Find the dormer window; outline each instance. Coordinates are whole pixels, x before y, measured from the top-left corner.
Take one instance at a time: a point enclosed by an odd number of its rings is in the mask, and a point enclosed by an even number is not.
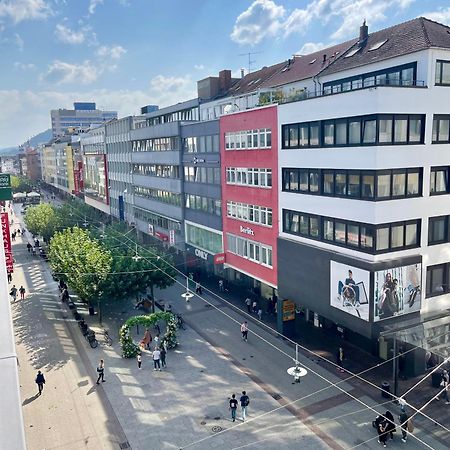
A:
[[[353,56],[360,51],[362,47],[356,47],[356,48],[352,50],[347,54],[346,53],[345,58],[348,58]]]
[[[387,39],[377,42],[371,46],[368,50],[369,52],[372,51],[378,50],[380,48],[389,40]]]

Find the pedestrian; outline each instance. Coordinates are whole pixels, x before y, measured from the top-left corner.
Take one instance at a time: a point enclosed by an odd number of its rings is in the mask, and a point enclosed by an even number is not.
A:
[[[195,289],[196,293],[200,295],[202,295],[202,288],[199,282],[196,282]]]
[[[154,371],[158,370],[161,371],[160,360],[161,353],[158,347],[155,347],[155,349],[152,354],[154,365]]]
[[[244,339],[247,343],[248,335],[248,329],[249,331],[248,325],[246,320],[245,322],[241,324],[241,330],[243,341]]]
[[[387,410],[384,416],[386,419],[387,429],[386,427],[386,432],[387,436],[389,434],[392,441],[394,438],[394,437],[393,433],[396,432],[396,428],[394,418],[392,414],[389,410]]]
[[[38,386],[38,395],[41,395],[42,393],[45,382],[45,380],[44,376],[40,370],[39,370],[36,377],[35,381]]]
[[[11,232],[11,236],[13,243],[15,240],[16,234],[13,232],[12,234]]]
[[[165,368],[166,366],[166,350],[164,345],[162,345],[160,352],[160,358],[162,367]]]
[[[231,413],[231,418],[234,423],[236,419],[236,414],[238,403],[237,399],[234,397],[236,397],[235,394],[232,394],[232,396],[230,400],[229,401],[229,406]]]
[[[337,365],[339,366],[339,370],[342,372],[345,372],[343,368],[344,352],[342,347],[339,347],[338,351],[337,352]]]
[[[21,234],[24,235],[26,231],[25,228],[22,228],[22,230]]]
[[[24,287],[22,285],[19,289],[20,297],[21,300],[24,300],[26,291]]]
[[[10,272],[8,272],[7,275],[8,284],[12,282],[12,273]]]
[[[13,302],[15,302],[17,297],[17,288],[13,285],[10,292],[10,296],[12,296],[13,300]]]
[[[222,279],[219,279],[218,284],[219,288],[219,292],[223,292],[224,290],[224,283]]]
[[[27,249],[30,254],[31,252],[32,244],[31,246],[30,242],[28,242],[27,245]]]
[[[258,305],[256,301],[257,300],[253,301],[252,308],[253,313],[257,314],[258,309]]]
[[[248,313],[251,314],[251,300],[248,296],[245,301],[245,303],[247,307]]]
[[[450,377],[447,371],[448,370],[443,370],[441,377],[440,385],[440,390],[438,394],[434,399],[438,400],[443,397],[445,399],[446,403],[446,404],[450,404],[449,398],[448,396],[450,381]]]
[[[259,307],[257,314],[260,321],[262,320],[262,312],[263,312],[261,307]]]
[[[399,414],[399,419],[402,435],[402,441],[406,443],[407,436],[408,422],[408,416],[405,411],[401,411],[400,416]]]
[[[64,302],[69,300],[69,295],[67,287],[66,287],[62,290],[61,295],[61,301]]]
[[[137,356],[137,359],[138,369],[141,369],[142,362],[142,358],[141,353],[140,351]]]
[[[242,419],[244,422],[247,414],[247,410],[249,403],[249,397],[246,393],[246,391],[242,391],[242,396],[240,397],[241,411],[242,415]]]
[[[105,366],[104,361],[105,360],[101,359],[97,368],[98,377],[96,383],[98,385],[101,378],[102,382],[105,382],[104,375],[104,370]]]
[[[36,256],[36,250],[34,246],[32,249],[32,256]]]
[[[378,443],[382,444],[384,446],[382,447],[387,447],[387,422],[384,417],[378,424],[378,430],[377,428],[378,434]]]

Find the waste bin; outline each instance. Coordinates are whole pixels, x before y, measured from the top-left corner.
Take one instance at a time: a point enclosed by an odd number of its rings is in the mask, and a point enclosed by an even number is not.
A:
[[[442,378],[442,374],[440,371],[436,371],[431,374],[431,378],[432,386],[435,388],[439,388]]]
[[[89,306],[88,311],[89,311],[89,315],[91,316],[95,315],[94,307],[93,306]]]
[[[381,390],[382,388],[381,394],[383,398],[391,399],[390,388],[390,383],[389,383],[385,381],[381,384]]]

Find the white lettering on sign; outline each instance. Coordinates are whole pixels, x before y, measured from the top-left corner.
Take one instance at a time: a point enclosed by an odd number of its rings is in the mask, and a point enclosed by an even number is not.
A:
[[[254,236],[255,235],[253,229],[249,228],[251,227],[246,227],[240,226],[240,232],[246,234]]]
[[[202,250],[196,248],[195,251],[195,255],[200,258],[204,260],[207,260],[208,258],[208,253]]]

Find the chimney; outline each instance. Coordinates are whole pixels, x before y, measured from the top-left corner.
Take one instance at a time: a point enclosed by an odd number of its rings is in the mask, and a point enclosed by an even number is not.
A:
[[[325,63],[327,58],[327,55],[325,54],[323,54],[323,63]]]
[[[224,92],[228,90],[231,86],[231,70],[223,70],[219,72],[219,88],[220,92]]]
[[[245,69],[243,68],[241,68],[241,78],[244,78],[245,74]]]
[[[363,24],[360,28],[359,44],[360,43],[362,43],[366,41],[368,37],[368,26],[366,25],[366,21],[364,18]]]

